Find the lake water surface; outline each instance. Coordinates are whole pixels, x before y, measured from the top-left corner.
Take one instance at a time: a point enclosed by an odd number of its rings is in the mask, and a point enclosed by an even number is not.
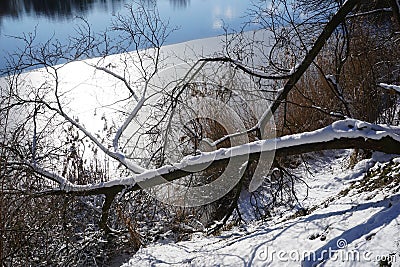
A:
[[[66,41],[68,36],[73,35],[80,20],[76,17],[82,17],[86,19],[94,32],[101,32],[106,30],[110,25],[113,18],[116,14],[127,14],[125,6],[133,2],[129,0],[0,0],[0,69],[5,66],[5,56],[14,52],[22,43],[9,36],[17,36],[37,30],[36,42],[44,42],[53,36],[62,43]],[[196,39],[214,36],[224,33],[222,25],[228,25],[231,29],[239,30],[242,24],[247,21],[246,12],[251,5],[251,0],[157,0],[156,4],[162,20],[169,20],[171,26],[176,26],[180,29],[174,32],[165,43],[170,44]],[[141,0],[145,1],[156,1],[154,0]]]

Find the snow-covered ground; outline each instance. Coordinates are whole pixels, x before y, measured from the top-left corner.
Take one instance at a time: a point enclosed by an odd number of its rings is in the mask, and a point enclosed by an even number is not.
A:
[[[123,266],[274,266],[312,266],[319,264],[325,266],[379,266],[379,258],[390,257],[393,266],[400,266],[400,158],[390,162],[390,157],[382,154],[374,154],[373,158],[361,161],[351,169],[348,168],[350,151],[345,151],[320,154],[314,154],[307,166],[303,164],[293,171],[308,184],[308,195],[304,184],[299,195],[301,202],[297,205],[305,211],[303,216],[293,216],[296,211],[290,211],[267,222],[253,222],[224,232],[219,236],[205,236],[200,233],[195,233],[190,241],[175,243],[157,243],[141,249]],[[91,133],[96,133],[105,127],[106,120],[103,114],[110,114],[110,103],[114,103],[123,96],[120,91],[122,82],[88,65],[96,63],[98,58],[82,62],[74,62],[60,68],[60,86],[63,92],[72,118],[80,123]],[[172,69],[177,72],[177,57],[183,62],[189,62],[202,55],[209,55],[220,50],[223,45],[220,38],[211,38],[163,47],[164,71]],[[117,55],[105,58],[103,65],[117,70],[124,69],[124,56]],[[25,81],[33,86],[43,84],[43,73],[41,69],[28,74],[30,78]],[[347,133],[352,137],[355,132],[348,129],[364,129],[364,127],[338,128],[343,136]],[[317,135],[332,138],[337,137],[338,131],[333,137],[328,134],[333,132],[327,128],[324,135]],[[368,136],[382,134],[381,128],[376,131],[370,131]],[[397,90],[396,86],[380,84],[386,88]],[[117,116],[108,115],[117,125]],[[207,44],[207,54],[203,50],[203,44]],[[345,125],[343,121],[334,125],[339,126]],[[134,82],[136,73],[131,73]],[[309,134],[303,137],[314,138]]]
[[[310,266],[391,266],[382,264],[387,260],[394,266],[400,266],[400,159],[379,153],[374,153],[372,158],[360,161],[353,168],[349,168],[350,150],[334,151],[314,154],[307,164],[301,165],[293,171],[305,180],[309,186],[307,198],[304,184],[299,205],[305,212],[287,211],[282,217],[265,222],[254,222],[222,232],[221,236],[208,236],[198,233],[193,235],[190,241],[174,243],[158,243],[142,248],[127,262],[122,266],[126,267],[141,266]]]

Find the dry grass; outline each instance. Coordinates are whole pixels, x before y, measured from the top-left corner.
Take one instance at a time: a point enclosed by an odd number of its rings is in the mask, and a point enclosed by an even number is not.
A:
[[[349,52],[345,61],[340,60],[345,56],[345,52],[340,53],[342,39],[339,35],[331,38],[317,59],[315,65],[311,66],[289,95],[286,104],[280,109],[278,117],[278,134],[282,135],[313,130],[327,125],[340,117],[329,115],[330,112],[370,122],[385,123],[392,123],[396,117],[395,110],[396,97],[378,87],[379,82],[400,84],[400,69],[399,65],[400,53],[400,43],[391,37],[391,26],[389,21],[382,19],[377,23],[376,19],[372,21],[367,20],[359,21],[353,21],[350,28],[351,36],[349,43]],[[337,86],[331,80],[326,78],[327,74],[335,78]]]

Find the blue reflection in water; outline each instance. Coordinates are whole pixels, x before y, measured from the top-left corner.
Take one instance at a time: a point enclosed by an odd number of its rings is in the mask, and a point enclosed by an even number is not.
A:
[[[62,43],[67,41],[68,36],[74,35],[76,28],[81,22],[77,17],[83,17],[88,21],[93,32],[102,32],[109,28],[114,15],[119,14],[128,14],[124,6],[132,2],[127,0],[5,0],[0,0],[0,69],[5,66],[4,55],[15,53],[16,47],[21,47],[22,43],[8,36],[20,36],[24,33],[33,32],[37,26],[36,43],[44,42],[53,36]],[[167,44],[219,35],[225,33],[221,27],[225,24],[234,29],[239,30],[242,24],[246,20],[245,16],[246,10],[250,5],[250,0],[157,0],[157,6],[162,20],[169,20],[171,27],[178,26],[179,30],[170,35]]]

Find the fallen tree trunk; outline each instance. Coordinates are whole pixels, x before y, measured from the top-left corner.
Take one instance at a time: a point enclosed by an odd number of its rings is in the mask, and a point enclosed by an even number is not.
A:
[[[356,148],[373,150],[391,154],[400,154],[400,128],[376,125],[352,119],[338,121],[324,128],[309,132],[291,135],[268,140],[262,140],[229,148],[223,148],[218,150],[184,158],[181,162],[152,170],[126,178],[93,185],[74,185],[53,174],[32,166],[37,173],[51,180],[65,181],[61,188],[41,193],[47,195],[60,195],[65,194],[77,196],[98,195],[103,194],[107,197],[102,210],[102,216],[100,220],[100,225],[106,232],[110,231],[107,222],[110,207],[116,195],[124,190],[133,191],[152,187],[170,182],[197,172],[210,170],[223,166],[227,166],[230,160],[238,160],[244,162],[259,160],[261,153],[269,153],[273,156],[285,156],[326,150]]]
[[[348,119],[336,122],[324,128],[310,132],[285,136],[273,139],[256,141],[251,143],[225,149],[225,148],[199,155],[186,157],[180,162],[172,165],[168,165],[126,178],[92,185],[75,185],[68,182],[61,184],[59,189],[46,192],[46,194],[70,194],[80,196],[84,195],[115,194],[127,188],[131,191],[138,190],[142,187],[149,187],[158,185],[162,182],[172,181],[197,172],[212,169],[217,167],[226,166],[229,161],[234,159],[241,158],[251,160],[257,159],[261,153],[273,153],[277,156],[292,155],[325,150],[353,148],[367,149],[375,151],[379,151],[390,154],[400,154],[400,128],[396,127],[388,127],[376,125],[352,119]],[[30,166],[39,174],[47,178],[54,180],[54,174],[49,173],[37,168]]]

